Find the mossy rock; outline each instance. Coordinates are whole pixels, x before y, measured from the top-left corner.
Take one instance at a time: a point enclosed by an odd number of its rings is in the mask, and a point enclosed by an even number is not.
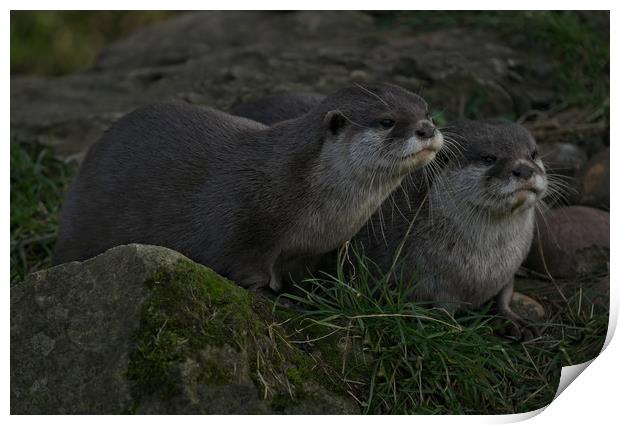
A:
[[[171,250],[154,246],[129,245],[116,248],[83,263],[67,263],[32,275],[11,289],[11,413],[81,413],[85,414],[144,413],[244,414],[257,413],[358,413],[356,405],[343,388],[338,388],[338,380],[329,362],[323,362],[320,352],[308,353],[287,338],[288,332],[272,312],[271,303],[246,291],[208,269]],[[332,351],[325,358],[335,357]]]

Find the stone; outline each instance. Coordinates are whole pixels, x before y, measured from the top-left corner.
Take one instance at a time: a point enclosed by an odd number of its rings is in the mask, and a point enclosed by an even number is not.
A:
[[[82,263],[72,262],[38,272],[11,288],[11,414],[111,414],[134,413],[165,414],[254,414],[258,413],[333,414],[358,412],[355,402],[336,388],[338,374],[321,361],[321,353],[309,354],[290,342],[266,300],[255,296],[206,268],[167,248],[134,244],[117,247]]]
[[[441,111],[448,120],[479,113],[488,117],[515,116],[544,101],[539,98],[553,87],[556,73],[547,55],[513,49],[494,32],[462,28],[436,29],[420,33],[401,25],[389,27],[377,25],[374,17],[362,12],[340,11],[260,12],[256,11],[210,11],[183,13],[167,21],[146,27],[107,47],[90,68],[70,75],[55,78],[16,76],[11,77],[11,137],[18,142],[39,143],[50,147],[62,158],[80,160],[86,151],[116,119],[137,107],[159,101],[177,100],[227,110],[234,105],[286,90],[327,93],[353,83],[367,80],[392,82],[422,93],[434,110]]]
[[[530,252],[523,266],[538,272],[556,278],[573,278],[607,272],[609,268],[610,232],[609,213],[585,206],[570,206],[548,211],[537,216],[537,231]]]
[[[546,169],[549,183],[548,195],[545,201],[551,206],[557,206],[574,205],[579,198],[581,190],[579,180],[579,174],[587,159],[586,153],[580,148],[572,144],[566,143],[540,143],[538,146],[539,154],[543,161]]]
[[[580,204],[609,210],[610,206],[610,150],[607,148],[592,157],[584,167],[581,177],[581,195]]]

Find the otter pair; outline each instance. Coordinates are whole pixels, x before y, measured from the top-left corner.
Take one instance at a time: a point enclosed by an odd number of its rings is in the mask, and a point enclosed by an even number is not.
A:
[[[355,236],[378,264],[390,262],[395,244],[407,236],[400,265],[404,274],[416,274],[414,296],[457,310],[458,302],[476,305],[500,292],[500,311],[516,322],[521,321],[508,307],[512,286],[512,276],[526,254],[534,225],[532,207],[544,192],[544,168],[534,155],[535,143],[523,128],[510,124],[459,123],[445,133],[456,149],[443,149],[429,187],[423,186],[420,168],[432,161],[443,145],[443,134],[433,126],[425,100],[395,85],[355,86],[309,102],[294,95],[268,99],[260,109],[275,122],[288,118],[271,126],[202,107],[179,104],[160,104],[139,109],[118,121],[89,151],[63,207],[59,236],[53,259],[54,263],[86,259],[114,246],[133,242],[166,246],[208,266],[245,287],[281,289],[284,276],[298,280],[315,267],[321,257]],[[414,224],[409,223],[420,206],[424,209]],[[370,232],[380,227],[381,240]]]
[[[535,210],[547,190],[546,173],[532,137],[521,125],[499,121],[459,121],[441,129],[447,145],[424,170],[415,172],[405,178],[399,189],[393,192],[352,241],[356,249],[363,249],[366,256],[384,271],[395,269],[395,275],[413,283],[413,297],[419,301],[429,301],[452,312],[464,307],[477,307],[496,296],[496,310],[516,324],[508,331],[516,338],[530,339],[539,332],[512,311],[509,305],[513,292],[513,277],[529,250],[535,226]],[[321,102],[321,96],[309,93],[286,93],[267,97],[235,107],[231,113],[269,124],[304,114]]]

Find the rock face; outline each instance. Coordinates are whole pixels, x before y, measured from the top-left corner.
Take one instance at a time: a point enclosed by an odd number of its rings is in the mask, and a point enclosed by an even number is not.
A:
[[[69,263],[36,273],[11,289],[11,414],[105,414],[138,413],[176,414],[229,413],[245,414],[256,413],[356,413],[357,409],[350,399],[328,389],[334,373],[289,342],[283,329],[277,324],[267,303],[175,252],[161,247],[129,245],[116,248],[83,263]]]
[[[380,28],[369,15],[358,12],[215,12],[187,13],[169,21],[146,28],[109,47],[90,69],[60,78],[12,77],[11,83],[11,135],[17,141],[42,143],[54,147],[57,154],[67,157],[81,155],[114,120],[138,106],[162,100],[180,100],[226,110],[235,104],[285,90],[313,91],[327,93],[355,81],[388,81],[416,91],[420,91],[434,108],[455,119],[467,108],[475,108],[486,116],[518,115],[533,107],[545,107],[554,97],[554,65],[547,56],[515,51],[493,33],[463,28],[418,31],[406,25]]]
[[[538,216],[537,220],[539,232],[533,243],[532,248],[524,264],[528,268],[544,274],[548,273],[555,278],[572,278],[609,271],[610,227],[608,213],[592,208],[581,206],[571,206],[549,211],[543,216]]]

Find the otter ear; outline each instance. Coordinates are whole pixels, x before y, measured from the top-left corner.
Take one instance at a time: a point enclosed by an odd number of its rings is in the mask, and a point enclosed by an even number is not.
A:
[[[346,120],[344,116],[339,110],[333,110],[328,112],[325,116],[324,120],[324,124],[332,135],[337,135],[346,124]]]

